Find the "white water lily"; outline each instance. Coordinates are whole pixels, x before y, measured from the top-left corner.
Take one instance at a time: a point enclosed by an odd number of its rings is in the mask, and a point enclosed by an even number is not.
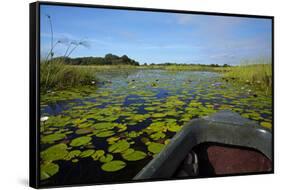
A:
[[[48,116],[44,116],[40,118],[40,121],[43,122],[47,121],[49,117]]]
[[[90,83],[94,84],[97,82],[93,81]]]

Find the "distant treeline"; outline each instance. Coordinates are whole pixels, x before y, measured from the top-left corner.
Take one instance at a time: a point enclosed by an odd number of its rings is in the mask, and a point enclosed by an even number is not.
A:
[[[130,58],[126,55],[124,55],[120,57],[116,55],[111,54],[107,54],[103,57],[79,57],[75,58],[65,57],[57,57],[52,59],[55,61],[62,61],[66,64],[73,65],[125,65],[140,66],[139,62],[136,61]],[[229,67],[231,66],[227,64],[221,65],[217,64],[213,64],[205,65],[207,64],[187,63],[175,63],[167,62],[165,63],[144,63],[143,66],[149,66],[147,65],[154,66],[188,66],[193,66],[212,67]]]
[[[189,63],[158,63],[160,64],[150,63],[151,64],[144,63],[144,65],[152,65],[167,66],[172,66],[176,65],[183,66],[195,66],[210,67],[230,67],[230,65],[226,64],[221,65],[217,64],[208,64],[210,65],[205,64]]]
[[[62,57],[58,57],[53,59],[56,60],[63,60],[65,64],[76,65],[131,65],[138,66],[139,64],[140,63],[136,61],[132,59],[131,59],[126,55],[124,55],[120,57],[116,55],[110,54],[106,54],[105,57],[80,57],[76,58]]]

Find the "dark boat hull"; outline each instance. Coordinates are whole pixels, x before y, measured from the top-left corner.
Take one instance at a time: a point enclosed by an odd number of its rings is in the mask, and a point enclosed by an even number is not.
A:
[[[243,118],[239,114],[229,111],[221,111],[211,116],[192,120],[179,132],[172,138],[170,143],[146,166],[134,177],[135,180],[152,179],[165,179],[182,177],[207,176],[212,176],[243,173],[270,172],[272,169],[272,136],[271,131],[260,126],[256,122]]]

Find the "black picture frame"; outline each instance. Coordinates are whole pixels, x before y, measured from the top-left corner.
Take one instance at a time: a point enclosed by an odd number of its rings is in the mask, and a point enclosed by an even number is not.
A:
[[[30,14],[29,23],[29,35],[30,43],[29,56],[30,61],[29,66],[30,70],[29,87],[30,85],[29,94],[29,168],[29,185],[34,188],[43,188],[40,184],[40,5],[47,5],[64,6],[75,7],[100,8],[107,9],[126,10],[156,12],[175,13],[202,15],[230,16],[234,17],[255,18],[271,19],[272,31],[272,39],[271,37],[272,51],[271,59],[272,65],[272,86],[273,84],[272,93],[272,170],[268,172],[248,173],[238,174],[222,175],[218,177],[234,176],[266,174],[273,174],[275,169],[274,164],[274,90],[274,16],[254,15],[242,14],[226,13],[210,12],[192,11],[182,10],[160,9],[152,8],[130,7],[120,6],[98,5],[87,4],[69,3],[50,2],[44,1],[37,1],[39,2],[30,3],[29,8],[29,16]],[[149,180],[140,180],[134,181],[132,180],[124,182],[83,184],[63,185],[63,187],[70,186],[78,186],[91,185],[108,184],[131,183],[152,181],[181,180],[185,179],[151,179]],[[205,178],[203,177],[190,177],[187,179],[198,178]],[[50,186],[54,188],[58,186]],[[213,178],[212,176],[207,178]]]

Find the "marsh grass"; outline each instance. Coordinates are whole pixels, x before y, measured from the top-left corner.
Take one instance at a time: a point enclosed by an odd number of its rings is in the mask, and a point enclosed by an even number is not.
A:
[[[224,77],[236,80],[239,82],[241,82],[253,85],[259,87],[264,90],[265,90],[267,94],[272,88],[272,64],[268,61],[256,61],[258,62],[242,63],[241,65],[232,67],[231,68],[230,70],[224,73]]]
[[[97,81],[96,80],[94,76],[94,71],[90,68],[75,67],[64,64],[63,60],[58,60],[54,61],[50,60],[51,61],[42,61],[40,65],[40,85],[42,90],[59,89],[64,89],[70,87],[86,85],[91,85],[93,81]]]

